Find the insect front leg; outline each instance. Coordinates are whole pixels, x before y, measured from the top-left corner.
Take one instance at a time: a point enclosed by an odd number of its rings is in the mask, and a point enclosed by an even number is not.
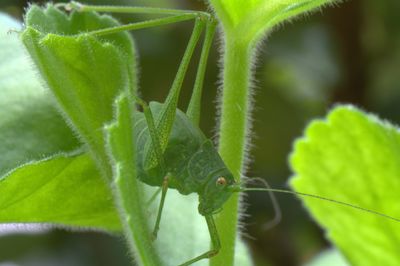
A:
[[[209,232],[211,238],[212,246],[211,250],[208,251],[184,263],[179,265],[180,266],[187,266],[192,264],[198,261],[203,259],[207,259],[217,255],[221,247],[220,241],[217,229],[213,218],[212,215],[205,216]]]
[[[159,187],[155,193],[154,191],[154,193],[146,203],[146,206],[150,206],[154,201],[161,191],[162,189],[162,187],[160,187],[160,189]]]

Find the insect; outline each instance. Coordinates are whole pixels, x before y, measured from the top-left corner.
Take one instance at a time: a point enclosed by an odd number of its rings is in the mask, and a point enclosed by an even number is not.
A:
[[[166,17],[143,22],[124,25],[119,27],[102,29],[89,33],[95,36],[99,36],[122,31],[146,28],[189,20],[195,20],[194,28],[170,91],[164,103],[151,102],[149,105],[137,96],[135,96],[136,102],[144,111],[135,113],[136,157],[137,178],[148,185],[161,187],[161,198],[152,237],[156,238],[159,230],[163,207],[168,189],[176,189],[182,194],[198,193],[200,203],[198,209],[199,213],[204,216],[207,223],[213,247],[208,251],[180,265],[189,265],[203,259],[209,258],[217,254],[221,246],[213,216],[221,210],[224,203],[231,195],[240,189],[232,174],[225,165],[211,141],[207,139],[198,126],[200,115],[200,105],[206,62],[216,28],[216,20],[209,14],[204,12],[128,7],[92,6],[72,2],[66,5],[62,4],[58,5],[68,10],[83,12],[97,11],[102,12],[144,13],[170,15]],[[184,77],[194,50],[204,29],[205,35],[196,79],[190,104],[185,114],[176,108]]]
[[[153,231],[153,238],[156,239],[160,226],[164,204],[168,189],[175,189],[184,195],[195,193],[199,194],[199,214],[205,217],[211,239],[212,245],[210,250],[196,257],[181,264],[181,266],[192,264],[200,260],[210,258],[218,254],[221,246],[213,216],[220,211],[227,200],[234,193],[245,191],[266,191],[270,193],[275,209],[279,215],[275,199],[271,193],[276,192],[287,193],[317,198],[363,210],[398,221],[398,220],[379,213],[341,202],[313,195],[269,188],[245,188],[243,184],[236,182],[234,176],[228,169],[210,140],[206,138],[198,126],[200,117],[200,106],[203,83],[208,55],[215,32],[216,22],[212,15],[204,12],[134,7],[92,6],[72,2],[68,5],[60,4],[64,8],[81,12],[97,11],[102,12],[137,13],[150,13],[168,16],[163,18],[98,30],[90,33],[95,36],[107,35],[121,31],[141,29],[195,19],[194,28],[172,86],[164,103],[151,102],[149,105],[139,97],[135,96],[136,103],[143,108],[143,112],[136,112],[135,136],[138,179],[151,186],[160,187],[161,198]],[[177,109],[177,105],[184,77],[195,48],[204,30],[206,30],[195,83],[189,107],[185,113]]]

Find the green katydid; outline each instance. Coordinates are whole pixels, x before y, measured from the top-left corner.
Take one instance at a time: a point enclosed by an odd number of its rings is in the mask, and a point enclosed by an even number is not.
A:
[[[94,36],[110,34],[121,31],[141,29],[189,20],[195,20],[195,26],[169,94],[163,104],[154,102],[148,105],[136,95],[136,103],[143,108],[143,113],[137,113],[135,128],[138,179],[149,185],[160,187],[161,198],[152,237],[156,238],[160,225],[163,207],[168,188],[176,189],[182,194],[198,193],[199,197],[199,213],[205,217],[208,227],[212,244],[212,249],[180,265],[189,265],[202,259],[209,258],[217,254],[221,246],[217,230],[212,217],[221,210],[225,202],[233,193],[245,191],[269,191],[279,219],[279,209],[271,192],[280,192],[312,197],[325,200],[363,210],[400,222],[400,220],[383,214],[345,203],[309,194],[297,193],[291,191],[266,188],[244,188],[242,184],[237,183],[212,144],[204,135],[198,126],[200,115],[200,106],[203,82],[207,59],[215,31],[216,21],[212,16],[205,12],[135,7],[95,6],[83,5],[73,2],[66,5],[61,3],[59,6],[83,12],[88,11],[134,13],[151,13],[169,16],[158,19],[94,31],[89,33]],[[191,100],[186,114],[177,109],[177,105],[184,77],[195,48],[205,27],[205,36],[196,79]]]

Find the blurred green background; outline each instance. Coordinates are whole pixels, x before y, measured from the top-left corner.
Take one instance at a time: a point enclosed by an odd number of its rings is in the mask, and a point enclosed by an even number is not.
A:
[[[284,187],[291,174],[288,159],[293,141],[302,134],[303,129],[312,118],[322,117],[335,103],[351,103],[400,124],[400,0],[351,0],[283,25],[270,34],[259,50],[256,65],[254,88],[254,124],[252,136],[251,162],[247,176],[265,178],[273,187]],[[261,226],[273,216],[271,204],[266,193],[249,193],[246,198],[247,208],[243,223],[245,227],[244,238],[249,245],[257,265],[304,265],[329,247],[329,243],[324,239],[322,230],[315,225],[298,200],[290,196],[277,195],[283,214],[283,221],[272,230],[264,231]],[[70,232],[63,230],[49,230],[45,232],[28,234],[4,232],[0,232],[0,266],[72,265],[76,266],[131,265],[122,237],[93,232]],[[168,91],[191,31],[191,22],[133,33],[140,55],[140,89],[145,99],[162,101]],[[219,85],[219,57],[221,48],[216,40],[208,65],[203,102],[202,128],[209,137],[215,139],[216,97]],[[201,10],[208,9],[202,0],[131,0],[105,1],[84,1],[88,3],[103,4],[140,5]],[[25,0],[0,0],[0,10],[20,20],[27,5]],[[180,107],[186,108],[195,72],[194,63],[186,80]],[[124,23],[136,18],[126,15],[117,17]]]

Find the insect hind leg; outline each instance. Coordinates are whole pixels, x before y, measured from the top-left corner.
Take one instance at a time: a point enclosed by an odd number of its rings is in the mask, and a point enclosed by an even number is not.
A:
[[[207,19],[206,26],[206,30],[198,67],[195,82],[193,89],[192,95],[186,113],[189,118],[195,125],[199,125],[200,120],[201,106],[201,100],[204,80],[207,63],[209,52],[212,44],[216,29],[217,23],[216,19],[212,16]]]
[[[163,172],[163,174],[166,174],[166,168],[160,139],[159,134],[155,125],[154,117],[150,108],[146,102],[140,98],[134,95],[136,103],[142,107],[143,108],[143,112],[145,117],[149,132],[151,141],[151,148],[146,152],[155,156],[148,157],[146,153],[145,158],[148,160],[156,160],[155,164],[158,164],[161,168]],[[150,165],[154,162],[149,162],[145,163]]]

